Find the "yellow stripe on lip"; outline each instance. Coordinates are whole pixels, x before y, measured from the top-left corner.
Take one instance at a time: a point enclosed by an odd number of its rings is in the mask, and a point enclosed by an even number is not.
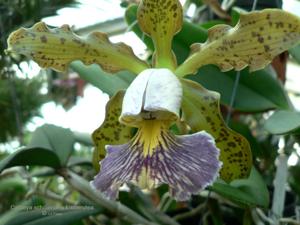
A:
[[[162,135],[164,132],[168,132],[169,122],[170,121],[154,120],[143,120],[140,124],[139,130],[138,131],[135,137],[132,145],[136,145],[138,144],[143,146],[143,155],[144,157],[151,156],[153,155],[155,148],[159,145],[161,145],[163,149],[167,149],[164,140],[162,139]]]

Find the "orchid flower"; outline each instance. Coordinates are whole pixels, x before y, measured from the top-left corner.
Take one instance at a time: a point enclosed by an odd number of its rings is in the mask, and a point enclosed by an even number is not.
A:
[[[106,145],[107,155],[103,161],[102,159],[100,173],[96,176],[93,185],[111,199],[115,199],[117,195],[119,187],[124,183],[133,182],[143,189],[152,189],[163,183],[169,184],[171,196],[178,200],[188,200],[191,194],[195,194],[213,181],[217,175],[221,164],[218,159],[219,151],[216,147],[213,137],[204,131],[189,135],[177,136],[172,134],[168,129],[179,117],[182,95],[182,87],[177,77],[168,69],[160,69],[148,69],[139,74],[126,91],[123,101],[122,112],[120,118],[120,122],[131,127],[137,127],[138,130],[134,137],[127,143],[122,145]]]
[[[196,194],[208,185],[212,184],[217,176],[228,182],[241,178],[246,178],[249,174],[252,162],[251,150],[248,142],[244,137],[228,128],[223,120],[219,107],[219,94],[205,89],[199,84],[183,78],[186,75],[194,73],[203,65],[216,64],[222,71],[241,70],[247,66],[252,71],[262,69],[277,55],[298,43],[300,39],[300,19],[293,15],[278,9],[268,9],[258,12],[242,14],[239,23],[234,27],[227,25],[218,25],[208,30],[208,40],[201,44],[197,43],[191,46],[191,55],[178,67],[172,48],[172,41],[175,34],[180,31],[183,22],[182,7],[178,0],[141,0],[138,10],[138,23],[142,31],[153,39],[154,49],[152,66],[136,57],[131,48],[123,43],[113,44],[104,33],[95,32],[85,37],[76,36],[66,24],[60,28],[50,29],[42,22],[28,29],[21,28],[10,35],[8,42],[8,51],[29,56],[42,67],[48,67],[63,72],[73,60],[80,60],[86,64],[99,64],[103,70],[113,73],[122,70],[127,70],[137,75],[127,90],[118,92],[107,104],[105,122],[92,134],[96,147],[94,160],[102,159],[100,172],[91,184],[112,200],[117,198],[119,188],[123,183],[133,182],[142,188],[151,189],[161,184],[169,184],[170,194],[177,200],[188,200],[192,194]],[[179,129],[182,135],[175,135],[171,128],[182,124],[185,129]],[[132,127],[137,128],[136,134],[132,134]]]

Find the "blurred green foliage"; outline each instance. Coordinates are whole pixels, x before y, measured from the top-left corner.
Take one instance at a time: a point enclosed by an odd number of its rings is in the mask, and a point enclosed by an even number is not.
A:
[[[6,142],[10,140],[14,137],[18,136],[19,132],[18,128],[16,125],[16,117],[17,115],[20,123],[25,124],[30,121],[31,118],[35,116],[39,116],[39,109],[43,103],[47,100],[46,96],[40,93],[41,88],[43,84],[42,80],[39,78],[30,79],[14,78],[8,79],[2,79],[0,82],[0,118],[2,122],[0,124],[0,143]],[[15,90],[15,100],[12,96],[12,88],[16,89]],[[14,105],[18,105],[17,109]],[[18,112],[15,111],[18,110]]]
[[[73,0],[56,0],[52,1],[42,0],[1,0],[0,3],[0,120],[2,121],[0,124],[0,142],[4,143],[18,137],[19,141],[23,142],[23,131],[24,127],[30,120],[32,118],[39,115],[39,107],[48,100],[46,95],[41,94],[41,89],[45,82],[42,78],[36,78],[32,79],[26,78],[21,78],[16,75],[17,70],[24,73],[28,71],[22,71],[22,67],[18,67],[20,62],[24,61],[25,57],[16,57],[14,58],[5,54],[6,44],[6,40],[9,34],[19,26],[30,26],[45,17],[54,15],[58,9],[68,6],[75,7],[79,4]]]

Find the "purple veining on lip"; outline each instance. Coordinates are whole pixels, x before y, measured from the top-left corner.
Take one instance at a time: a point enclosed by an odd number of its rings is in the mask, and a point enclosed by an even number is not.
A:
[[[132,146],[132,142],[123,145],[107,146],[107,156],[101,163],[101,170],[92,183],[95,188],[99,190],[110,199],[115,199],[118,195],[118,190],[121,185],[132,181],[137,182],[141,173],[143,167],[146,170],[149,178],[154,181],[155,186],[165,183],[169,185],[170,189],[170,195],[177,200],[182,201],[188,200],[192,194],[196,194],[201,190],[214,181],[218,174],[221,164],[219,160],[219,150],[217,149],[211,136],[202,131],[191,135],[175,136],[170,134],[161,136],[165,142],[156,147],[153,154],[145,156],[143,154],[143,146],[139,144]],[[168,149],[163,149],[164,145]]]

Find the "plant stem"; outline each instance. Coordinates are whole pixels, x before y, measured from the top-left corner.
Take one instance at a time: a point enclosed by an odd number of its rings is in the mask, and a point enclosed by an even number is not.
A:
[[[40,190],[36,190],[36,191],[32,193],[40,196],[43,197],[44,197],[51,200],[61,202],[62,204],[75,205],[76,205],[75,202],[73,202],[55,193],[48,190],[42,191]]]
[[[138,214],[127,207],[118,202],[111,201],[103,197],[100,192],[98,192],[90,186],[89,182],[70,170],[64,169],[57,172],[64,178],[67,183],[81,194],[83,195],[98,205],[104,208],[117,215],[118,216],[123,216],[126,221],[136,224],[151,225],[158,225],[155,223],[153,223],[147,220],[143,217]]]
[[[257,210],[254,210],[261,219],[265,222],[271,225],[275,224],[274,223],[274,221],[264,214],[264,213],[261,209],[257,208],[255,209]]]
[[[154,206],[150,198],[147,197],[137,186],[130,184],[129,185],[129,186],[131,190],[132,197],[138,201],[139,208],[144,214],[148,218],[153,221],[155,221],[159,224],[170,225],[179,225],[176,221],[167,215],[165,214],[163,210],[159,210],[156,208]]]
[[[255,225],[264,225],[263,221],[262,221],[261,217],[258,212],[254,207],[251,211],[251,214],[253,222]]]
[[[173,219],[178,220],[176,221],[182,220],[186,218],[193,217],[195,215],[196,215],[202,211],[206,206],[206,202],[204,203],[199,205],[195,208],[187,212],[179,214],[173,217]]]
[[[164,205],[161,210],[162,212],[166,212],[169,208],[173,201],[174,200],[170,197],[169,197]]]
[[[186,0],[183,6],[183,14],[186,15],[189,8],[191,4],[191,0]]]
[[[259,0],[253,0],[253,3],[251,11],[254,11],[256,8],[258,1]]]
[[[284,208],[285,196],[285,189],[287,177],[287,168],[288,170],[287,161],[287,156],[283,153],[281,153],[277,158],[278,161],[277,166],[274,182],[274,192],[273,196],[272,213],[272,218],[274,222],[275,225],[277,225],[280,223],[279,220],[282,217]]]
[[[166,202],[169,198],[169,194],[167,191],[162,197],[157,207],[158,210],[161,211],[162,211],[162,209]]]
[[[228,125],[230,121],[231,116],[233,111],[233,108],[235,103],[235,99],[237,94],[237,90],[239,85],[241,73],[242,72],[238,71],[237,70],[236,77],[234,84],[230,101],[230,104],[228,109],[228,113],[226,119],[226,124]],[[254,11],[256,8],[258,1],[259,0],[253,0],[252,8],[251,11]]]
[[[280,223],[290,224],[295,225],[299,225],[300,223],[299,221],[291,219],[292,218],[282,218],[278,221],[280,221]]]
[[[235,101],[236,96],[239,83],[241,74],[240,75],[240,71],[239,70],[236,74],[236,78],[234,84],[231,97],[230,100],[230,104],[228,109],[228,113],[226,119],[226,124],[228,125],[230,121],[231,116],[232,114]]]

